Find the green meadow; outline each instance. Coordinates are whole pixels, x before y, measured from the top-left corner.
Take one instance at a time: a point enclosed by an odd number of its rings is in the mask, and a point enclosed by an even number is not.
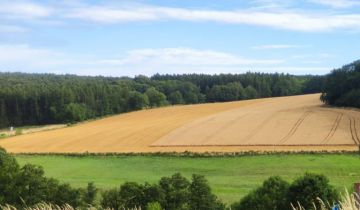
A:
[[[88,182],[93,182],[101,189],[117,187],[122,183],[128,181],[133,181],[141,183],[147,182],[152,183],[157,182],[162,176],[169,176],[178,171],[189,178],[193,173],[205,175],[209,182],[215,194],[219,196],[225,202],[230,203],[238,200],[243,196],[261,184],[266,179],[270,176],[278,175],[289,181],[307,172],[320,173],[326,175],[330,179],[330,183],[342,190],[346,187],[350,190],[354,182],[360,182],[360,156],[355,154],[280,154],[278,155],[261,155],[229,157],[184,157],[162,156],[85,156],[79,157],[55,155],[17,155],[16,158],[21,165],[29,163],[43,166],[46,176],[56,178],[77,187],[85,187]]]

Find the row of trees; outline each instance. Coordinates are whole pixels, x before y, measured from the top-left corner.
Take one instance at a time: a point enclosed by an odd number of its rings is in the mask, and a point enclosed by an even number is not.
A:
[[[127,182],[123,184],[118,188],[102,191],[99,201],[98,190],[93,183],[89,183],[86,189],[74,188],[67,184],[62,184],[57,180],[45,177],[42,167],[27,164],[20,167],[15,159],[4,150],[0,148],[0,205],[8,204],[16,207],[20,209],[33,206],[40,203],[46,203],[59,205],[70,204],[73,208],[86,209],[90,206],[98,207],[100,209],[130,209],[136,207],[140,207],[146,210],[160,210],[164,209],[171,210],[224,210],[229,208],[216,197],[212,192],[208,182],[204,176],[193,174],[191,181],[177,173],[169,177],[162,177],[158,183],[154,184],[140,184],[133,182]],[[238,210],[263,210],[267,209],[280,210],[291,210],[291,203],[296,205],[299,201],[304,208],[311,210],[317,204],[316,199],[319,198],[332,204],[339,200],[339,193],[330,185],[328,180],[325,176],[307,173],[290,184],[279,177],[271,177],[264,182],[262,186],[249,193],[238,202],[231,205],[231,209]]]
[[[239,202],[232,205],[232,210],[246,210],[250,209],[255,210],[263,210],[267,209],[278,210],[290,210],[292,209],[291,205],[297,206],[299,202],[305,210],[311,210],[322,209],[318,199],[328,203],[332,207],[337,206],[339,199],[339,194],[334,187],[329,184],[329,180],[324,176],[315,174],[307,173],[303,176],[298,178],[290,184],[278,176],[271,177],[263,183],[263,185],[242,198]]]
[[[145,184],[143,185],[132,182],[128,182],[121,185],[119,189],[114,189],[106,191],[102,194],[101,206],[105,208],[116,209],[121,209],[123,208],[128,209],[136,207],[148,207],[145,209],[150,209],[155,206],[159,209],[178,210],[222,210],[226,208],[224,204],[212,193],[208,183],[204,176],[193,174],[191,182],[180,174],[176,173],[170,177],[162,177],[158,184]]]
[[[295,76],[280,74],[265,74],[251,73],[235,75],[230,74],[222,75],[199,75],[195,74],[185,75],[156,75],[152,77],[138,76],[134,78],[88,77],[69,75],[35,74],[9,73],[0,73],[0,127],[61,123],[70,123],[103,116],[151,107],[157,107],[172,104],[192,104],[208,102],[220,102],[276,96],[285,96],[305,93],[320,92],[322,78],[313,76]]]
[[[342,106],[348,106],[360,108],[360,61],[356,61],[339,69],[333,70],[330,74],[326,76],[326,78],[321,99],[326,103],[331,105]]]

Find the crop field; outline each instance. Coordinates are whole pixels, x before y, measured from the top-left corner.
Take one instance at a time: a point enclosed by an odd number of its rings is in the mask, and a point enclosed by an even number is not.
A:
[[[249,150],[266,151],[337,150],[357,150],[360,140],[360,112],[355,110],[336,108],[330,108],[323,105],[319,99],[319,94],[241,101],[235,102],[177,106],[145,110],[123,114],[83,123],[69,127],[17,136],[0,140],[0,145],[12,153],[73,153],[92,152],[96,153],[117,152],[169,152],[173,151],[180,152],[186,151],[203,152],[207,151],[216,152],[249,151]]]
[[[126,181],[135,181],[141,183],[147,182],[156,183],[162,176],[169,176],[178,171],[190,179],[192,173],[205,175],[215,194],[228,203],[236,201],[253,189],[262,184],[264,180],[273,175],[279,175],[285,179],[291,181],[306,172],[310,172],[323,174],[327,176],[332,184],[342,191],[346,187],[352,190],[352,185],[360,180],[360,159],[359,155],[353,154],[293,154],[286,155],[282,154],[262,155],[231,157],[211,157],[205,158],[150,156],[90,156],[76,157],[53,155],[17,155],[16,157],[20,164],[30,163],[43,166],[47,177],[53,177],[77,187],[85,187],[87,182],[94,181],[97,186],[101,189],[116,187]]]

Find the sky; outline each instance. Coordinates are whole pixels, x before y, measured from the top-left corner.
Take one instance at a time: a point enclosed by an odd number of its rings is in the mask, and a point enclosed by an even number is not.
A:
[[[254,72],[302,74],[328,74],[331,70],[360,58],[360,0],[129,0],[105,1],[85,0],[0,0],[0,72],[16,72],[116,76],[152,75],[157,73],[164,74],[201,73],[209,74]]]

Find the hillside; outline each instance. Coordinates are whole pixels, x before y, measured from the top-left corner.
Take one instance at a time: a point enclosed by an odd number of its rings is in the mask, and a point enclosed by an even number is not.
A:
[[[83,123],[70,127],[55,130],[33,133],[0,140],[0,145],[10,152],[20,153],[25,152],[35,153],[86,152],[147,152],[170,151],[210,151],[273,150],[357,150],[359,142],[359,126],[360,112],[350,110],[324,107],[319,99],[319,94],[307,95],[239,101],[235,102],[176,106],[138,111],[110,117],[99,120]]]
[[[275,96],[286,96],[320,92],[323,76],[296,76],[281,74],[271,74],[257,73],[235,74],[205,75],[200,74],[182,75],[154,75],[153,77],[137,76],[133,78],[125,77],[98,77],[67,75],[41,74],[7,73],[0,72],[0,129],[13,126],[26,126],[72,123],[121,113],[150,108],[181,104],[196,104],[208,102],[221,102],[270,97]]]

